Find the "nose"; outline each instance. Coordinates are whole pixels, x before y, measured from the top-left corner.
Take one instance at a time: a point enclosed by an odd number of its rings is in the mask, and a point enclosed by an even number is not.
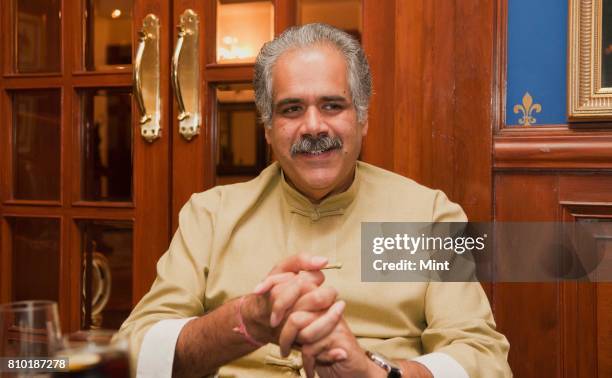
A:
[[[321,134],[327,133],[329,131],[328,126],[319,109],[315,106],[309,106],[306,111],[304,115],[303,129],[302,132],[304,134],[308,134],[312,136],[317,136]]]

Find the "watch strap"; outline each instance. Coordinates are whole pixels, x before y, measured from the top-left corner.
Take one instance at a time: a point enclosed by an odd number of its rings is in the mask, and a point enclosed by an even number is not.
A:
[[[386,357],[378,353],[369,351],[366,350],[366,354],[370,360],[372,360],[375,364],[379,366],[387,372],[387,378],[402,378],[403,374],[402,370],[389,359]]]

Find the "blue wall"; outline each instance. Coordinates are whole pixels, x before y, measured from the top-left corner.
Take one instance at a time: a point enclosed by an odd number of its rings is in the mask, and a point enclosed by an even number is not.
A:
[[[536,119],[534,125],[566,123],[566,104],[567,82],[566,74],[567,54],[568,4],[567,0],[508,0],[507,65],[506,125],[519,125],[519,119],[523,117],[523,111],[516,114],[512,111],[516,104],[522,104],[525,93],[529,93],[533,99],[533,103],[542,105],[539,113],[532,111],[531,115]]]

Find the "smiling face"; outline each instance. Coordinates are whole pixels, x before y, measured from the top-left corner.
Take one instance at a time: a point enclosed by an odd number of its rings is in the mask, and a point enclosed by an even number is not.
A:
[[[325,45],[317,45],[288,51],[279,57],[272,72],[273,81],[273,111],[271,128],[266,128],[266,138],[290,183],[313,202],[318,202],[326,196],[344,191],[349,187],[353,179],[355,164],[360,151],[362,139],[367,133],[367,122],[363,125],[358,123],[356,110],[352,102],[347,76],[346,62],[342,54],[332,47]],[[303,141],[320,139],[321,143],[313,145]]]

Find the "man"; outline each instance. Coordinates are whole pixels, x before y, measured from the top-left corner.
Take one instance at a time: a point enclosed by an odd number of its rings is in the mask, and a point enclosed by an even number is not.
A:
[[[359,44],[344,32],[319,23],[290,29],[262,48],[255,66],[256,103],[266,126],[266,138],[278,160],[250,182],[215,188],[193,196],[180,213],[179,227],[167,253],[159,260],[157,280],[119,331],[130,338],[139,376],[203,376],[217,374],[222,377],[280,377],[318,374],[322,377],[499,377],[511,375],[507,363],[508,342],[496,331],[487,298],[478,283],[363,283],[360,279],[360,225],[362,221],[465,221],[465,214],[441,192],[427,189],[406,178],[357,161],[362,141],[368,130],[367,111],[372,84],[367,60]],[[342,263],[342,269],[323,269],[328,263]]]

